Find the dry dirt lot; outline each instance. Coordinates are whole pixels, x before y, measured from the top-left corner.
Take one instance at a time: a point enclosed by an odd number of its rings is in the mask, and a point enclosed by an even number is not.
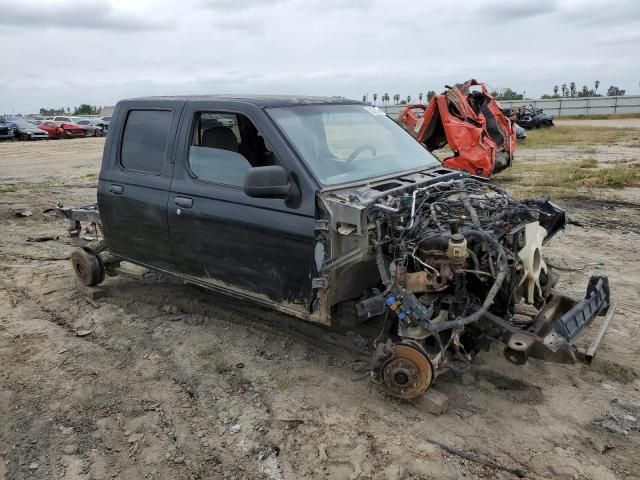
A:
[[[167,278],[148,275],[141,281],[118,277],[106,279],[103,299],[89,301],[75,285],[68,258],[73,246],[66,234],[66,223],[49,210],[56,202],[76,206],[93,202],[103,139],[0,144],[0,479],[300,479],[450,479],[469,478],[640,479],[640,382],[638,378],[640,351],[640,187],[632,182],[587,181],[621,159],[635,168],[640,157],[639,130],[630,129],[613,145],[599,145],[597,134],[591,142],[520,149],[517,168],[503,176],[503,184],[522,193],[538,191],[540,182],[561,194],[559,203],[568,209],[571,225],[553,240],[546,257],[554,264],[583,269],[563,273],[560,287],[579,298],[591,273],[604,270],[609,276],[619,307],[604,344],[592,366],[549,364],[533,359],[520,368],[505,361],[498,346],[478,356],[471,371],[459,379],[450,372],[438,378],[436,387],[451,398],[450,412],[437,417],[426,412],[423,404],[391,400],[367,382],[366,365],[367,334],[357,331],[338,334],[299,325],[277,313],[202,292]],[[566,185],[558,185],[559,172],[544,165],[561,165],[570,157],[571,165],[586,165],[588,176],[568,177]],[[60,238],[40,243],[27,241],[37,235],[53,235]],[[542,180],[531,185],[528,164]],[[29,209],[34,215],[22,219],[14,214]],[[473,455],[468,460],[457,454],[460,450]]]

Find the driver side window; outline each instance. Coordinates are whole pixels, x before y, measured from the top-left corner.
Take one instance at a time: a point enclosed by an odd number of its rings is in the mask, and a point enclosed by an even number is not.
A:
[[[195,177],[201,180],[238,187],[243,186],[246,173],[252,167],[276,164],[272,150],[251,121],[245,116],[239,113],[217,112],[202,112],[197,114],[195,119],[188,159],[190,170]]]

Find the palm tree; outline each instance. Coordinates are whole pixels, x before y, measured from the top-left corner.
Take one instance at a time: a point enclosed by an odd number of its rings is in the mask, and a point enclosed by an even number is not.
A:
[[[576,86],[575,82],[570,82],[570,96],[573,97],[575,96],[576,92]]]
[[[567,87],[566,83],[563,83],[561,87],[562,93],[562,97],[567,96]]]
[[[594,91],[594,95],[597,95],[597,90],[600,84],[600,81],[598,80],[597,79],[594,83],[595,90]]]
[[[374,93],[373,95],[374,105],[376,104],[377,98],[377,93]]]
[[[362,96],[362,101],[365,102],[366,102],[367,98],[367,96],[365,95]]]
[[[395,104],[398,104],[400,99],[400,95],[398,94],[394,94],[394,100]]]
[[[553,88],[554,95],[557,95],[558,93],[559,88],[556,84]]]
[[[423,97],[423,93],[421,92],[418,94],[419,102],[422,103]]]
[[[383,101],[388,105],[390,98],[388,93],[385,93],[383,97]]]
[[[411,95],[408,95],[407,98],[407,103],[410,104],[411,102]]]

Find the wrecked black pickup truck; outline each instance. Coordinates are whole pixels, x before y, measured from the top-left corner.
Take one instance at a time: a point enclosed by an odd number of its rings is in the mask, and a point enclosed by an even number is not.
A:
[[[261,304],[307,321],[329,326],[348,311],[361,322],[376,318],[384,328],[376,343],[371,366],[372,379],[393,396],[412,399],[427,390],[440,371],[467,369],[474,354],[496,340],[504,342],[506,359],[521,364],[531,357],[562,361],[593,358],[613,313],[606,276],[592,276],[582,301],[572,300],[554,291],[559,276],[542,258],[543,245],[565,226],[565,212],[547,199],[519,201],[486,180],[443,167],[438,160],[378,108],[353,101],[331,98],[271,96],[148,97],[118,102],[112,119],[99,176],[97,204],[82,208],[59,208],[70,221],[70,234],[80,236],[83,222],[92,224],[99,239],[72,252],[72,266],[84,285],[95,285],[118,273],[123,261],[180,277],[186,282]],[[585,354],[578,352],[574,341],[598,315],[605,316],[595,341]]]

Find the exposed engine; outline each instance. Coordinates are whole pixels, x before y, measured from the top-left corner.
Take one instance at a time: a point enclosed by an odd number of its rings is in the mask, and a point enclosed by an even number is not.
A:
[[[535,320],[530,317],[518,318],[517,309],[529,303],[536,312],[543,306],[558,278],[541,257],[542,244],[565,225],[564,212],[544,198],[539,200],[518,201],[499,188],[472,177],[465,177],[441,182],[387,197],[376,202],[369,211],[368,223],[374,225],[376,261],[385,290],[361,303],[360,308],[369,309],[383,302],[390,328],[388,337],[378,344],[372,371],[375,380],[383,384],[388,393],[401,398],[412,398],[424,392],[435,378],[435,369],[445,366],[461,372],[467,368],[474,354],[508,331],[526,330]]]

